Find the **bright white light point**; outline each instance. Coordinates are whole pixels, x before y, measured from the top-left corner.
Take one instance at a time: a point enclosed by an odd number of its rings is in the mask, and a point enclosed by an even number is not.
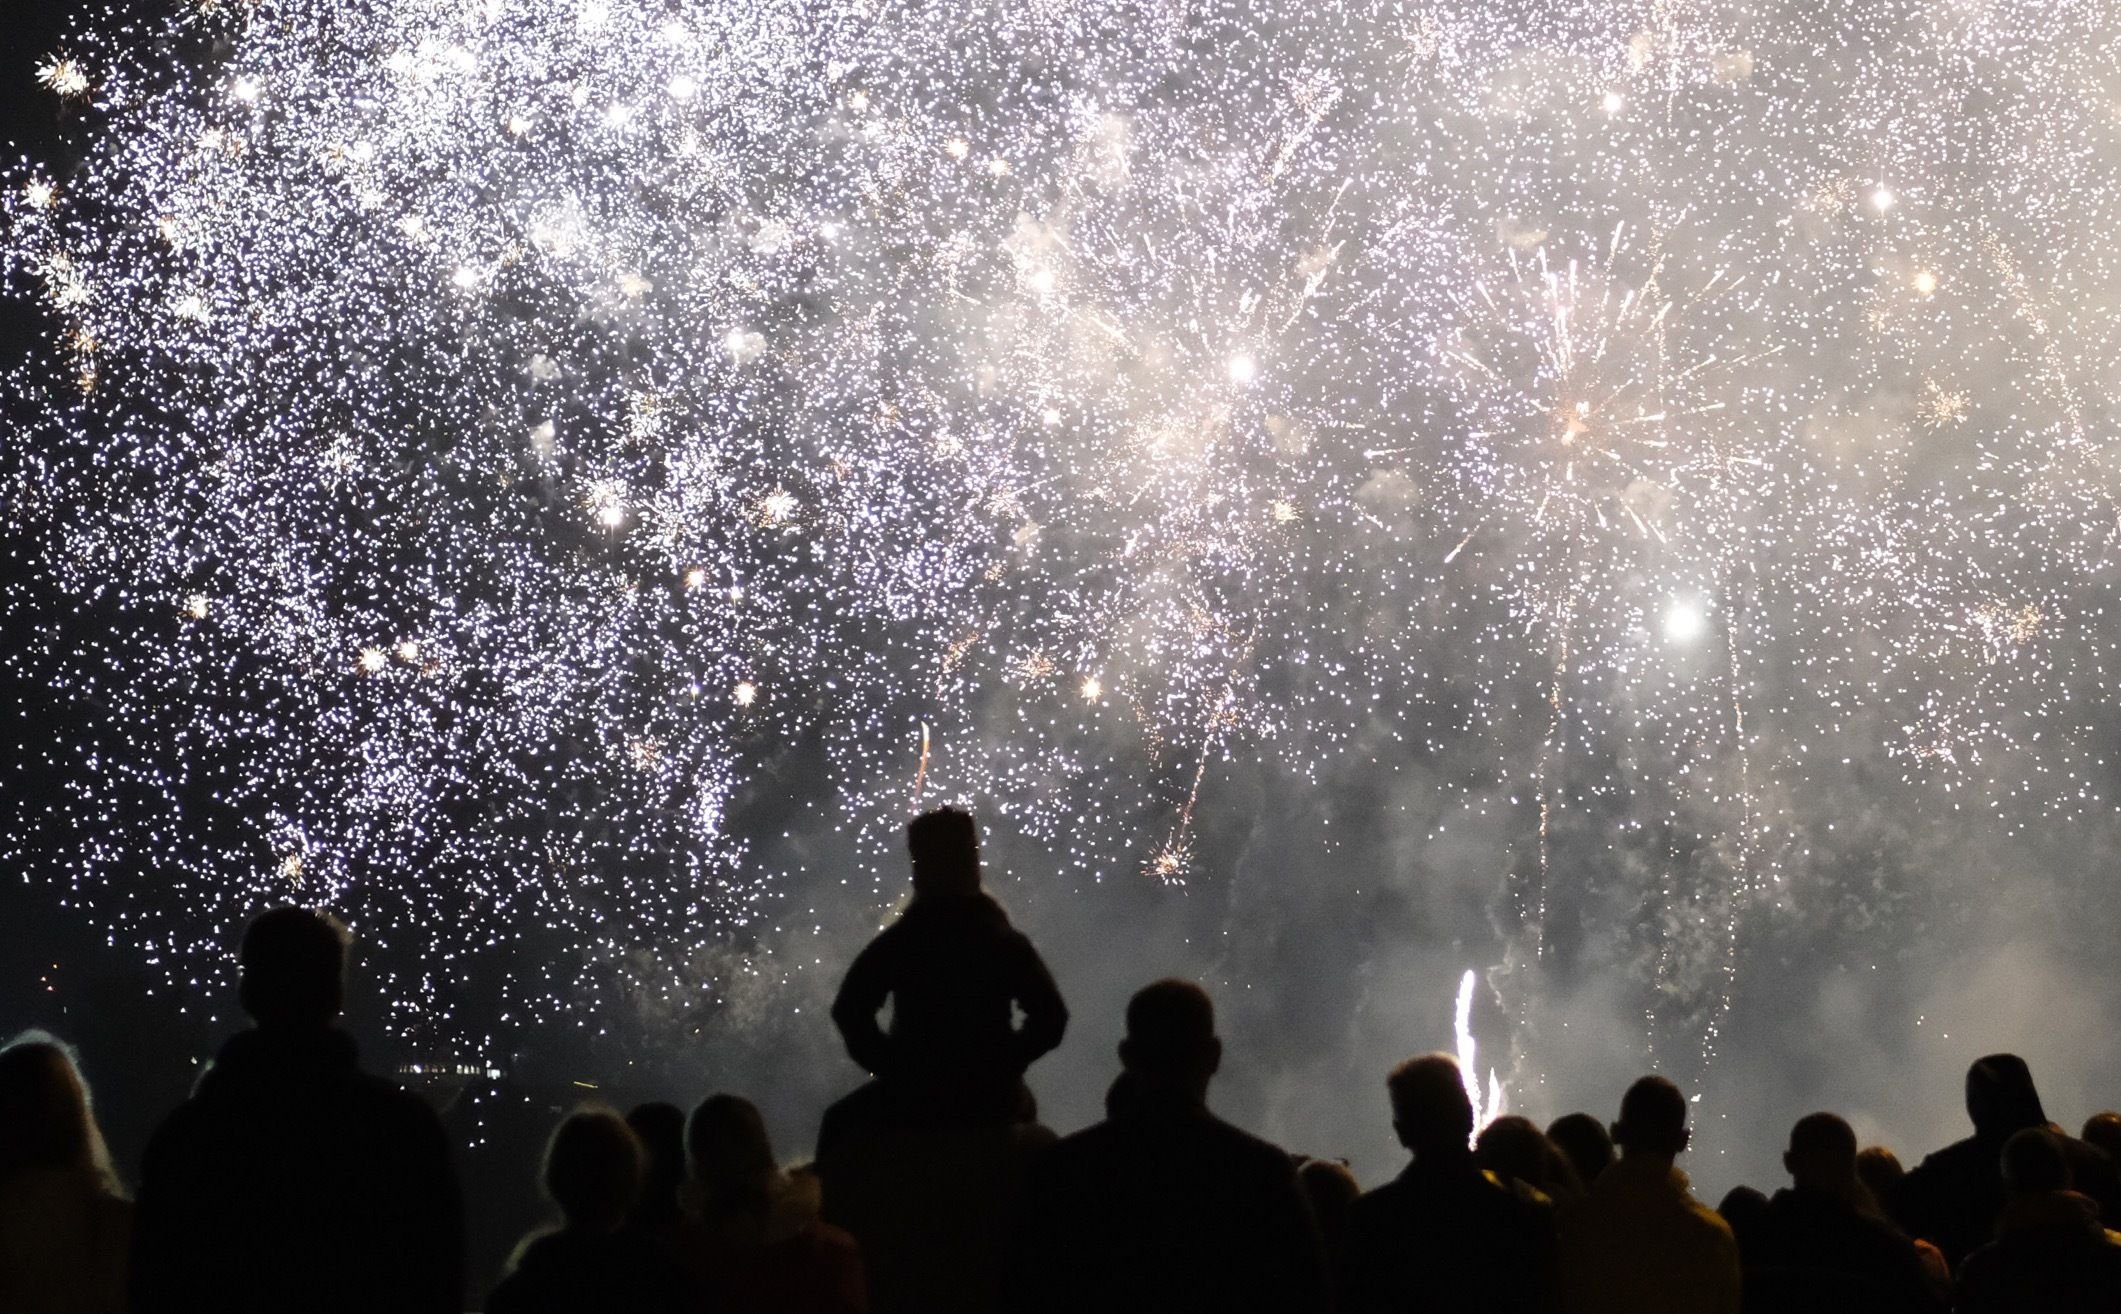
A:
[[[868,108],[870,101],[868,93],[857,89],[848,96],[848,104],[851,109],[859,113],[864,111]]]
[[[953,159],[963,160],[968,157],[971,149],[970,143],[963,139],[951,139],[945,146],[946,151]]]
[[[1682,643],[1695,641],[1706,633],[1708,626],[1707,615],[1701,603],[1693,599],[1675,599],[1669,605],[1664,617],[1663,628],[1665,638],[1670,641]]]
[[[756,702],[759,691],[758,687],[753,681],[743,680],[734,685],[732,696],[737,706],[742,707],[750,707]]]
[[[1929,270],[1920,270],[1913,277],[1913,287],[1918,293],[1925,296],[1931,295],[1937,290],[1938,284],[1937,276]]]
[[[396,653],[400,660],[410,664],[418,661],[422,652],[417,641],[408,639],[400,642],[397,646]]]
[[[204,620],[209,613],[210,601],[208,595],[201,593],[193,593],[186,598],[183,605],[184,615],[195,620]]]
[[[357,666],[364,673],[372,674],[380,672],[386,668],[388,660],[387,655],[382,647],[370,646],[361,649],[357,659]]]
[[[260,96],[260,87],[255,81],[247,77],[237,78],[232,86],[231,93],[236,99],[245,103],[255,103]]]
[[[505,124],[507,131],[511,134],[519,137],[527,134],[531,130],[532,120],[523,114],[513,114],[507,119]]]
[[[700,86],[695,79],[689,76],[681,74],[670,79],[666,89],[671,98],[680,102],[690,102],[697,94]]]
[[[1873,191],[1870,197],[1870,201],[1873,207],[1881,213],[1888,211],[1896,204],[1897,199],[1894,193],[1883,185]]]
[[[1087,702],[1096,702],[1101,698],[1104,690],[1100,679],[1094,675],[1085,675],[1081,681],[1079,691],[1081,699]]]
[[[45,209],[50,207],[55,197],[55,189],[52,183],[41,180],[34,180],[25,185],[24,191],[25,200],[34,209]]]
[[[458,289],[466,291],[475,289],[480,281],[480,276],[477,270],[468,266],[458,267],[452,276],[452,282]]]
[[[1625,97],[1617,91],[1607,91],[1602,98],[1601,105],[1604,111],[1610,115],[1619,113],[1625,107]]]
[[[1008,161],[997,157],[989,161],[987,168],[990,174],[998,177],[1008,175],[1011,171],[1011,167]]]
[[[620,502],[610,501],[599,506],[596,513],[598,522],[606,528],[617,528],[623,526],[626,516],[625,507]]]
[[[1042,419],[1044,424],[1051,426],[1059,424],[1062,418],[1062,413],[1058,408],[1049,406],[1042,411]]]
[[[1230,358],[1228,365],[1228,371],[1231,381],[1240,384],[1249,384],[1257,377],[1257,362],[1251,355],[1241,353]]]
[[[683,581],[686,590],[696,590],[704,586],[707,579],[707,573],[703,568],[695,566],[684,572]]]
[[[1050,294],[1056,285],[1056,276],[1052,270],[1041,268],[1032,272],[1026,281],[1033,291],[1041,295]]]

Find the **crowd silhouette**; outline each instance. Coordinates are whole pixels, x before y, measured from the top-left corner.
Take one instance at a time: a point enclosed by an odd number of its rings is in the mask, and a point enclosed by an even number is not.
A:
[[[2074,1138],[2049,1121],[2026,1063],[2007,1053],[1978,1058],[1966,1076],[1970,1134],[1907,1169],[1830,1112],[1797,1119],[1782,1160],[1790,1181],[1770,1195],[1741,1186],[1711,1210],[1677,1165],[1690,1144],[1687,1097],[1664,1076],[1643,1076],[1622,1094],[1614,1122],[1574,1112],[1545,1127],[1509,1116],[1478,1130],[1463,1074],[1449,1054],[1416,1055],[1390,1069],[1379,1108],[1410,1157],[1394,1179],[1363,1192],[1345,1163],[1293,1155],[1216,1117],[1208,1096],[1224,1057],[1211,997],[1191,981],[1155,980],[1132,996],[1103,1121],[1064,1137],[1042,1126],[1024,1072],[1063,1041],[1068,1011],[1038,952],[982,887],[976,827],[967,813],[941,808],[908,826],[914,898],[849,967],[831,1017],[868,1080],[825,1113],[812,1164],[784,1166],[752,1101],[716,1093],[694,1107],[581,1105],[554,1128],[538,1176],[553,1222],[523,1240],[495,1284],[465,1270],[464,1210],[443,1125],[423,1100],[363,1069],[341,1028],[348,939],[328,914],[286,907],[259,915],[240,944],[241,1002],[253,1025],[230,1040],[150,1141],[130,1200],[115,1173],[72,1050],[36,1032],[0,1048],[0,1313],[193,1311],[691,1314],[1148,1314],[1404,1314],[1435,1309],[1613,1314],[2070,1314],[2121,1311],[2120,1114],[2097,1113]]]

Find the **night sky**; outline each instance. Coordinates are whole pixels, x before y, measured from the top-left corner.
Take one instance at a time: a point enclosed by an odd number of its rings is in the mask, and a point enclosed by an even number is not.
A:
[[[1776,1184],[1788,1124],[1827,1107],[1909,1160],[1961,1134],[1960,1075],[1983,1052],[2022,1052],[2062,1123],[2121,1102],[2110,655],[2115,566],[2090,512],[2080,542],[2033,515],[1986,539],[2019,502],[1925,500],[2023,433],[2086,427],[2113,492],[2107,272],[2091,238],[2112,198],[2055,173],[2016,227],[1992,214],[2018,184],[1985,153],[2024,87],[1981,82],[1947,125],[1872,100],[1826,40],[1714,49],[1631,155],[1555,116],[1572,80],[1530,56],[1485,71],[1476,109],[1436,101],[1381,130],[1278,62],[1223,69],[1211,31],[1171,39],[1217,100],[1128,45],[1101,92],[1166,125],[1132,144],[1160,195],[1026,218],[1002,189],[1045,168],[1098,197],[1097,128],[1055,147],[978,62],[1008,41],[967,35],[963,119],[935,130],[944,160],[1018,153],[971,184],[905,164],[892,237],[846,255],[784,230],[815,196],[854,210],[857,109],[818,59],[787,74],[786,102],[828,85],[811,120],[725,119],[775,196],[748,213],[686,190],[615,192],[574,231],[512,195],[579,163],[588,195],[611,159],[649,174],[686,139],[662,119],[622,148],[581,136],[466,182],[488,106],[416,123],[434,152],[383,189],[428,203],[445,242],[506,214],[522,250],[454,270],[354,204],[316,151],[244,192],[306,206],[292,224],[248,211],[226,219],[274,273],[316,264],[315,320],[183,357],[152,257],[119,334],[171,384],[115,366],[98,401],[34,408],[70,370],[60,314],[18,267],[0,315],[12,412],[0,457],[0,708],[10,752],[1,774],[0,1031],[42,1025],[77,1043],[122,1163],[235,1022],[227,954],[245,914],[325,882],[368,924],[348,1021],[373,1066],[469,1062],[509,1073],[452,1107],[476,1168],[504,1180],[551,1110],[589,1087],[618,1100],[740,1090],[761,1102],[784,1155],[806,1153],[821,1108],[857,1080],[824,1016],[842,965],[902,897],[896,842],[925,722],[938,729],[923,799],[970,801],[988,827],[989,885],[1050,960],[1074,1015],[1066,1045],[1031,1074],[1047,1122],[1066,1132],[1098,1117],[1127,995],[1157,975],[1197,977],[1215,994],[1228,1049],[1215,1107],[1294,1151],[1350,1158],[1366,1186],[1397,1170],[1381,1079],[1399,1058],[1451,1045],[1459,977],[1481,973],[1473,1027],[1516,1112],[1613,1114],[1625,1083],[1654,1065],[1699,1095],[1692,1170],[1703,1193]],[[1650,305],[1667,282],[1686,351],[1716,357],[1743,423],[1712,404],[1694,429],[1806,473],[1723,501],[1697,555],[1629,530],[1597,541],[1605,574],[1569,593],[1537,495],[1440,444],[1454,425],[1515,423],[1523,392],[1469,370],[1413,381],[1384,297],[1505,377],[1538,352],[1506,273],[1580,229],[1588,272]],[[1097,336],[991,307],[1051,297],[1060,260],[1174,342],[1214,337],[1215,283],[1337,267],[1315,221],[1327,211],[1415,273],[1373,272],[1318,344],[1105,363]],[[1804,217],[1768,229],[1819,254],[1784,278],[1743,189],[1640,213],[1670,224],[1670,274],[1587,218],[1696,137],[1767,168],[1833,168],[1849,214],[1900,207],[1917,236]],[[91,118],[35,84],[66,23],[50,5],[21,13],[0,69],[0,138],[65,189]],[[1287,217],[1186,226],[1254,195],[1206,165],[1290,98],[1334,149],[1292,167]],[[1923,125],[1903,200],[1805,133],[1800,111]],[[359,453],[375,494],[282,495],[294,447],[336,424],[403,444]],[[1583,527],[1713,502],[1692,468],[1581,489]],[[103,519],[188,540],[104,592],[72,574]],[[566,260],[610,231],[669,261],[629,291],[582,293]],[[1409,186],[1428,149],[1440,160],[1435,239],[1389,248],[1391,188]],[[1404,419],[1421,454],[1397,466],[1376,436],[1328,449],[1323,396],[1342,412]],[[1615,395],[1666,369],[1630,312],[1606,311]],[[239,609],[307,570],[331,615],[278,629]],[[730,571],[785,610],[706,614],[691,561]],[[1251,437],[1174,476],[1140,455],[1220,425]],[[734,489],[712,525],[658,521],[687,472]],[[1943,287],[1925,259],[1986,295],[1943,329],[1905,327]],[[173,439],[113,458],[109,496],[78,470],[135,423]],[[2036,302],[2076,352],[2051,387],[2028,323]],[[1079,423],[1098,473],[1062,466],[1029,434]],[[863,387],[910,374],[933,386],[890,423]],[[341,130],[330,93],[287,114],[289,140]],[[1534,462],[1577,435],[1558,407],[1537,409]],[[47,446],[72,483],[43,503],[25,492]],[[598,680],[502,678],[563,652]],[[1758,277],[1733,303],[1707,296],[1718,259]],[[1399,64],[1366,48],[1344,80],[1351,98]],[[277,538],[233,529],[244,498],[295,529]],[[737,272],[688,283],[695,234]],[[1186,559],[1193,608],[1142,562]],[[1560,177],[1589,192],[1536,217],[1531,199]],[[1048,614],[1106,588],[1102,625]],[[586,578],[625,600],[577,620]],[[1021,398],[988,350],[1039,376]],[[1167,242],[1137,270],[1130,224]],[[1832,519],[1877,504],[1894,533]],[[94,195],[114,216],[145,202],[117,186]],[[1550,669],[1572,659],[1566,731]],[[1745,751],[1727,728],[1734,704],[1755,712]],[[351,61],[388,44],[333,32]],[[1128,302],[1119,269],[1162,290]],[[1674,193],[1711,171],[1672,162]],[[2100,137],[2065,162],[2114,161]],[[207,75],[179,94],[218,110]],[[1331,41],[1291,16],[1290,45]],[[1789,352],[1740,355],[1771,329]],[[1597,77],[1627,79],[1624,40]]]

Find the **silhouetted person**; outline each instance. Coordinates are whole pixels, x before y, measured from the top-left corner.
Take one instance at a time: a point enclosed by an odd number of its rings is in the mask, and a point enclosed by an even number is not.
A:
[[[1346,1270],[1347,1239],[1351,1207],[1361,1194],[1360,1185],[1349,1167],[1340,1160],[1310,1158],[1298,1163],[1298,1183],[1309,1207],[1323,1247],[1329,1292],[1333,1309],[1343,1308]]]
[[[1003,1258],[1031,1155],[1053,1141],[1022,1078],[1027,1065],[1060,1043],[1067,1014],[1050,974],[1032,946],[981,887],[977,833],[970,815],[946,807],[914,819],[907,831],[914,895],[904,914],[866,947],[847,972],[832,1012],[850,1055],[876,1078],[828,1108],[818,1131],[816,1169],[824,1185],[825,1219],[852,1234],[860,1247],[873,1307],[881,1314],[968,1314],[990,1310],[998,1296]],[[876,1021],[887,999],[893,1012],[888,1033]]]
[[[856,957],[842,983],[831,1013],[851,1057],[877,1080],[829,1110],[819,1135],[819,1159],[829,1159],[839,1138],[888,1121],[932,1123],[1029,1120],[1033,1115],[1021,1077],[1030,1064],[1060,1044],[1068,1016],[1055,982],[1028,938],[1012,927],[1001,906],[982,890],[977,831],[969,813],[944,807],[917,817],[907,828],[914,894],[909,907]],[[877,1020],[888,1000],[893,1013],[888,1033]],[[1023,1012],[1022,1027],[1014,1025],[1012,1009]]]
[[[1999,1163],[2007,1197],[1999,1216],[1996,1239],[1970,1253],[1961,1270],[1957,1309],[1963,1314],[2106,1314],[2121,1309],[2121,1236],[2102,1227],[2094,1201],[2072,1189],[2064,1139],[2041,1127],[2015,1133],[2005,1144]]]
[[[334,1025],[343,1001],[346,942],[339,925],[307,909],[281,908],[259,916],[246,931],[240,951],[241,1003],[256,1025],[227,1041],[186,1102],[156,1131],[145,1154],[137,1205],[131,1299],[134,1311],[361,1311],[461,1311],[463,1230],[457,1182],[439,1120],[420,1099],[358,1068],[354,1043]]]
[[[1548,1126],[1547,1138],[1568,1158],[1578,1180],[1587,1192],[1614,1160],[1614,1148],[1607,1129],[1601,1121],[1589,1114],[1579,1112],[1561,1116]]]
[[[2019,1131],[2048,1125],[2027,1064],[2015,1054],[1994,1054],[1977,1060],[1968,1071],[1965,1090],[1966,1106],[1975,1134],[1928,1156],[1907,1174],[1886,1205],[1894,1220],[1910,1234],[1934,1242],[1955,1270],[1971,1250],[1991,1239],[2005,1200],[2000,1168],[2002,1145]],[[2098,1201],[2103,1210],[2112,1207],[2116,1193],[2111,1162],[2083,1142],[2062,1140],[2063,1149],[2083,1192]]]
[[[1715,1211],[1730,1229],[1739,1246],[1742,1259],[1750,1255],[1755,1236],[1768,1208],[1768,1197],[1756,1188],[1741,1184],[1730,1189],[1716,1205]]]
[[[1561,1213],[1561,1264],[1565,1310],[1578,1314],[1730,1314],[1739,1309],[1741,1283],[1737,1244],[1724,1220],[1693,1196],[1674,1159],[1689,1145],[1685,1098],[1671,1081],[1655,1075],[1638,1079],[1625,1094],[1612,1135],[1621,1155],[1591,1186],[1585,1199]]]
[[[844,1231],[821,1221],[818,1183],[814,1175],[784,1173],[778,1165],[762,1117],[751,1101],[720,1093],[704,1101],[692,1114],[685,1134],[691,1177],[686,1189],[689,1218],[676,1237],[677,1256],[709,1309],[720,1314],[863,1314],[869,1307],[864,1269],[856,1242]]]
[[[1936,1308],[1914,1243],[1885,1219],[1857,1174],[1857,1139],[1846,1121],[1830,1113],[1813,1113],[1794,1124],[1783,1161],[1793,1185],[1776,1193],[1757,1225],[1738,1231],[1746,1264],[1746,1314],[1924,1314]]]
[[[1138,992],[1127,1007],[1127,1033],[1119,1048],[1123,1071],[1107,1096],[1107,1119],[1052,1146],[1035,1167],[1011,1281],[1011,1310],[1112,1314],[1298,1314],[1321,1309],[1325,1298],[1320,1246],[1290,1155],[1217,1119],[1206,1107],[1206,1093],[1223,1057],[1209,997],[1192,983],[1163,979]]]
[[[121,1193],[84,1083],[70,1049],[47,1035],[29,1031],[0,1051],[0,1309],[10,1314],[116,1314],[123,1310],[133,1210]]]
[[[1858,1178],[1882,1209],[1897,1191],[1906,1171],[1896,1154],[1887,1146],[1873,1145],[1861,1148],[1857,1155],[1855,1170]]]
[[[1530,1119],[1514,1115],[1498,1117],[1481,1130],[1475,1141],[1474,1154],[1480,1166],[1506,1182],[1515,1183],[1538,1194],[1559,1207],[1579,1198],[1585,1191],[1568,1157]]]
[[[544,1192],[560,1215],[560,1227],[525,1238],[503,1279],[487,1299],[486,1314],[682,1314],[690,1309],[674,1265],[652,1240],[624,1229],[645,1177],[644,1150],[625,1119],[609,1108],[585,1105],[563,1119],[548,1144],[541,1175]]]
[[[2110,1162],[2121,1163],[2121,1113],[2106,1111],[2094,1115],[2084,1123],[2080,1139],[2107,1154]]]
[[[1889,1202],[1895,1199],[1906,1171],[1898,1157],[1888,1146],[1874,1145],[1859,1150],[1856,1166],[1857,1175],[1890,1222]],[[1933,1297],[1948,1304],[1953,1287],[1950,1266],[1935,1243],[1920,1237],[1911,1237],[1922,1262],[1927,1285]]]
[[[681,1217],[680,1193],[687,1175],[684,1141],[686,1114],[675,1105],[663,1101],[640,1104],[627,1113],[626,1122],[640,1143],[644,1157],[644,1172],[641,1187],[627,1221],[628,1230],[657,1237],[676,1225]]]
[[[1363,1195],[1350,1212],[1344,1309],[1352,1314],[1406,1314],[1433,1309],[1532,1311],[1549,1309],[1557,1292],[1553,1208],[1539,1193],[1516,1190],[1480,1167],[1470,1146],[1474,1113],[1456,1060],[1439,1053],[1406,1060],[1387,1079],[1394,1132],[1414,1158],[1395,1180]]]

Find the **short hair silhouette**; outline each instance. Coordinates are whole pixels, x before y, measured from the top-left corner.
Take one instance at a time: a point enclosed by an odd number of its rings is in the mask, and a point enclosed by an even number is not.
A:
[[[1393,1068],[1386,1081],[1392,1109],[1394,1129],[1403,1145],[1419,1154],[1449,1150],[1468,1151],[1475,1116],[1459,1065],[1451,1055],[1439,1052],[1408,1058]]]
[[[922,814],[908,824],[906,834],[916,895],[973,893],[981,887],[980,860],[977,828],[972,816],[962,809],[944,806]]]
[[[1792,1126],[1788,1148],[1788,1154],[1844,1167],[1853,1173],[1858,1150],[1857,1139],[1853,1130],[1845,1120],[1831,1112],[1818,1112],[1805,1116]]]
[[[1168,977],[1145,986],[1131,998],[1126,1010],[1126,1034],[1120,1045],[1121,1062],[1128,1071],[1151,1076],[1205,1078],[1218,1069],[1221,1049],[1216,1035],[1212,1000],[1196,983]]]
[[[0,1049],[0,1181],[28,1169],[65,1169],[89,1171],[110,1179],[110,1160],[92,1111],[89,1093],[70,1047],[42,1031],[27,1031]]]
[[[2023,1129],[2011,1136],[2004,1145],[2001,1158],[2002,1176],[2007,1189],[2013,1194],[2024,1195],[2068,1190],[2071,1185],[2071,1176],[2066,1154],[2060,1139],[2044,1127]]]
[[[344,928],[328,914],[299,907],[280,907],[259,915],[246,928],[239,953],[241,1006],[262,1026],[324,1027],[330,1025],[343,1008],[348,941]]]
[[[2104,1151],[2121,1165],[2121,1113],[2106,1111],[2094,1115],[2087,1120],[2083,1127],[2080,1139]]]
[[[1640,1078],[1629,1087],[1622,1099],[1619,1118],[1612,1131],[1612,1138],[1624,1151],[1674,1157],[1686,1148],[1688,1141],[1686,1100],[1676,1085],[1667,1078],[1653,1074]]]
[[[693,1176],[709,1203],[719,1207],[764,1208],[777,1163],[761,1111],[750,1100],[731,1094],[714,1094],[700,1104],[692,1114],[686,1129],[686,1148]]]
[[[644,1165],[641,1145],[624,1119],[613,1108],[585,1104],[568,1115],[555,1130],[546,1150],[542,1178],[545,1190],[570,1229],[609,1231],[618,1228],[630,1211],[642,1182]]]
[[[1611,1165],[1614,1157],[1613,1143],[1604,1122],[1589,1113],[1577,1112],[1560,1116],[1547,1127],[1546,1135],[1569,1160],[1583,1186],[1587,1188]]]
[[[2027,1063],[2015,1054],[2002,1053],[1985,1056],[1973,1062],[1967,1073],[1965,1095],[1967,1112],[1978,1134],[1996,1139],[2026,1128],[2046,1125],[2047,1120]]]
[[[1829,1112],[1817,1112],[1799,1119],[1792,1127],[1783,1162],[1795,1185],[1801,1188],[1843,1191],[1856,1180],[1857,1139],[1853,1130],[1845,1120]]]
[[[1730,1189],[1720,1200],[1715,1211],[1732,1229],[1734,1233],[1749,1233],[1765,1219],[1769,1206],[1769,1198],[1758,1189],[1741,1184]]]

